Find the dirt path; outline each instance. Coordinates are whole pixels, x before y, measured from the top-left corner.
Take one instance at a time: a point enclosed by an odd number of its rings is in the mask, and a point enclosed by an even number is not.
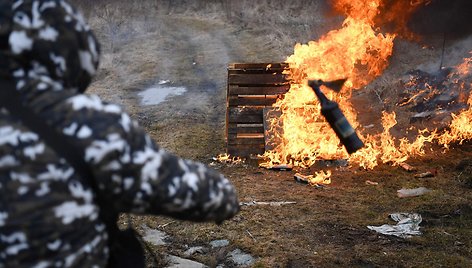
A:
[[[157,32],[138,36],[123,45],[117,52],[104,55],[104,61],[101,67],[101,73],[89,92],[98,94],[110,101],[123,105],[153,136],[158,143],[182,156],[201,160],[202,155],[211,156],[224,152],[225,103],[227,66],[229,62],[249,62],[267,61],[284,58],[267,43],[263,34],[256,35],[252,29],[243,29],[221,22],[183,17],[162,16],[157,19],[159,27]],[[157,105],[143,106],[137,94],[162,80],[170,80],[169,86],[185,87],[188,91],[180,96],[174,96]]]

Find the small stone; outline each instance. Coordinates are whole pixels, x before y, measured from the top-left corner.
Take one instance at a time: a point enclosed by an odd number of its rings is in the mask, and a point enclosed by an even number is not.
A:
[[[214,240],[216,241],[211,241],[210,244],[212,247],[213,248],[223,247],[229,245],[229,241],[227,240]]]
[[[247,267],[251,266],[254,262],[254,258],[250,255],[243,252],[239,249],[235,249],[235,250],[229,253],[230,258],[236,265],[244,267]]]
[[[178,257],[179,256],[169,255],[168,254],[167,259],[169,263],[169,267],[168,265],[167,268],[185,268],[183,267],[190,268],[205,268],[209,267],[201,263],[186,259]]]

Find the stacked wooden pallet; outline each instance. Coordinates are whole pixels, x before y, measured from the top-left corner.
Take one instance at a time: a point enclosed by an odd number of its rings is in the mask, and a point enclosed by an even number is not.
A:
[[[226,124],[227,153],[234,156],[248,157],[252,155],[263,154],[265,145],[264,136],[264,117],[263,112],[264,108],[272,106],[276,101],[280,97],[288,91],[290,86],[287,78],[288,64],[284,63],[233,63],[228,66]]]

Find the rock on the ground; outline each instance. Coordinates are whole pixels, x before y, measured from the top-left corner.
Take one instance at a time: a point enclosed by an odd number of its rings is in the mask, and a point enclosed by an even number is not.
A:
[[[241,251],[240,249],[235,249],[235,250],[229,253],[229,259],[235,263],[237,265],[242,267],[246,267],[251,266],[254,262],[254,258],[250,255]]]
[[[169,265],[168,264],[167,268],[206,268],[209,266],[204,265],[204,264],[187,259],[181,258],[177,256],[172,255],[168,255],[167,258]]]
[[[227,240],[213,240],[215,241],[211,241],[210,244],[212,248],[223,247],[229,245],[229,241]]]

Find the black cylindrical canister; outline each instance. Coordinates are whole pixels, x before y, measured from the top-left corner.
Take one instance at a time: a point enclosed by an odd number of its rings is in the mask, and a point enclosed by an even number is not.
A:
[[[321,105],[321,112],[337,135],[341,142],[345,147],[348,153],[351,154],[355,152],[364,146],[364,144],[346,118],[340,109],[337,103],[330,101]]]
[[[355,152],[364,146],[364,144],[346,118],[340,109],[337,103],[328,99],[323,93],[320,88],[320,86],[326,83],[321,80],[312,80],[308,82],[312,88],[320,101],[321,109],[322,114],[335,132],[341,142],[345,147],[348,153],[351,154]],[[337,80],[340,81],[346,81],[344,80]],[[327,82],[328,85],[331,82]]]

